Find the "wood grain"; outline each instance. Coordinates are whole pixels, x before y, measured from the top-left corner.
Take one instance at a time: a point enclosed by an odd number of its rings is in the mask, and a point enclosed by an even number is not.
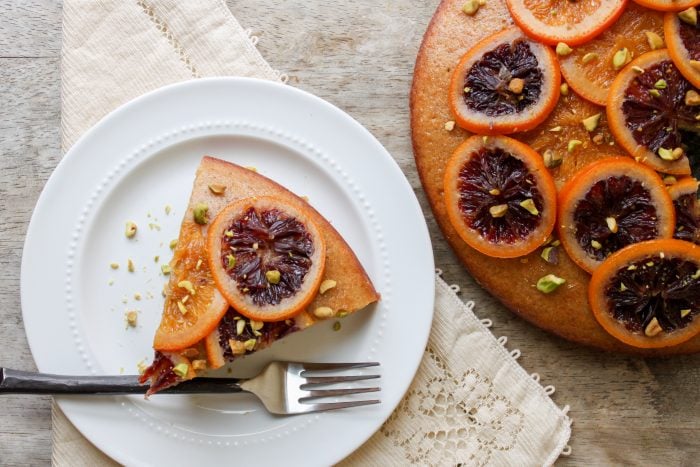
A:
[[[477,300],[476,314],[493,319],[495,335],[509,335],[508,347],[522,349],[521,364],[530,371],[539,371],[544,384],[556,384],[555,400],[561,405],[570,404],[574,422],[572,439],[573,455],[558,462],[562,465],[694,465],[700,455],[700,440],[694,433],[700,427],[697,388],[700,384],[700,356],[652,360],[606,354],[577,346],[551,336],[512,315],[475,285],[448,247],[431,216],[416,173],[409,136],[408,99],[414,61],[420,40],[439,1],[385,0],[358,0],[340,3],[317,0],[229,0],[229,5],[240,22],[260,36],[259,49],[272,66],[290,74],[290,83],[318,95],[344,109],[364,125],[387,147],[407,176],[422,205],[432,236],[436,261],[448,282],[461,285],[463,298]],[[60,98],[59,65],[61,11],[60,2],[49,0],[0,0],[0,217],[0,320],[1,366],[28,370],[34,368],[22,327],[19,294],[20,260],[25,231],[41,188],[60,158],[59,141]],[[0,414],[0,464],[4,466],[50,464],[50,406],[48,398],[3,396]]]

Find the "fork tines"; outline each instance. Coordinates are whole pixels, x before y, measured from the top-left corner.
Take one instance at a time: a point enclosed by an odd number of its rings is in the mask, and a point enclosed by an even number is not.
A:
[[[380,387],[359,387],[336,389],[312,389],[319,386],[381,378],[378,374],[357,375],[313,376],[305,376],[309,373],[325,371],[338,371],[379,366],[379,362],[364,362],[360,363],[300,363],[301,370],[300,374],[302,382],[299,388],[301,392],[298,402],[304,405],[306,411],[321,411],[355,407],[380,403],[378,399],[368,400],[351,400],[343,402],[321,403],[310,404],[307,402],[320,398],[368,393],[380,391]]]

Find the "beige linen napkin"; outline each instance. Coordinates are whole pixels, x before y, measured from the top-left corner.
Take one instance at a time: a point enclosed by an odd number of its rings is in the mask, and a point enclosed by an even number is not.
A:
[[[553,386],[541,387],[537,374],[529,375],[516,362],[520,352],[505,350],[506,337],[496,339],[487,328],[490,320],[479,320],[473,313],[474,302],[463,303],[456,295],[457,289],[436,276],[436,301],[433,328],[421,366],[407,394],[391,417],[375,435],[343,463],[347,465],[456,465],[550,465],[562,454],[567,455],[571,421],[564,410],[558,408],[551,399]],[[286,77],[270,67],[255,49],[256,38],[249,36],[232,15],[223,0],[180,1],[176,0],[64,0],[62,70],[62,148],[66,151],[83,132],[116,107],[137,96],[167,84],[197,77],[231,75],[284,81]],[[57,466],[116,465],[80,435],[55,404],[52,411],[53,429],[53,464]]]

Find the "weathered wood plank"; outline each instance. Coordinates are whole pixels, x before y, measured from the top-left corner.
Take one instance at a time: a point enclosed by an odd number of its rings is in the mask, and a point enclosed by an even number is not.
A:
[[[437,262],[449,282],[462,285],[464,299],[478,297],[477,314],[494,320],[494,334],[509,336],[508,347],[522,349],[521,363],[527,370],[540,372],[543,383],[557,385],[556,402],[571,405],[571,414],[575,421],[572,442],[575,453],[561,465],[594,465],[603,463],[693,465],[700,454],[700,441],[692,434],[699,426],[700,402],[693,396],[700,381],[700,356],[679,357],[669,360],[649,360],[604,354],[564,342],[541,331],[513,316],[492,298],[484,295],[455,259],[438,231],[421,190],[412,157],[408,124],[408,96],[414,59],[423,33],[439,0],[420,2],[408,0],[358,0],[340,3],[317,0],[229,0],[228,4],[244,27],[250,27],[260,38],[259,49],[273,66],[291,75],[290,83],[317,94],[347,111],[371,131],[394,156],[414,188],[428,220]],[[36,198],[59,158],[59,98],[60,2],[52,0],[0,1],[0,213],[0,338],[3,349],[0,365],[26,369],[34,368],[22,327],[19,298],[19,270],[24,235]],[[46,465],[50,457],[50,405],[47,398],[3,397],[0,413],[0,465]]]

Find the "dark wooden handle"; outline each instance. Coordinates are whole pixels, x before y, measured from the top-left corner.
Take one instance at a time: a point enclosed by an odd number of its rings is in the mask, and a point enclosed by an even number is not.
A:
[[[54,375],[0,368],[0,394],[47,394],[51,395],[68,394],[98,395],[131,394],[144,394],[149,386],[140,384],[136,375],[113,376],[76,376]],[[239,384],[242,380],[230,378],[199,378],[184,382],[172,388],[167,389],[157,394],[188,394],[211,393],[234,393],[243,391]]]

